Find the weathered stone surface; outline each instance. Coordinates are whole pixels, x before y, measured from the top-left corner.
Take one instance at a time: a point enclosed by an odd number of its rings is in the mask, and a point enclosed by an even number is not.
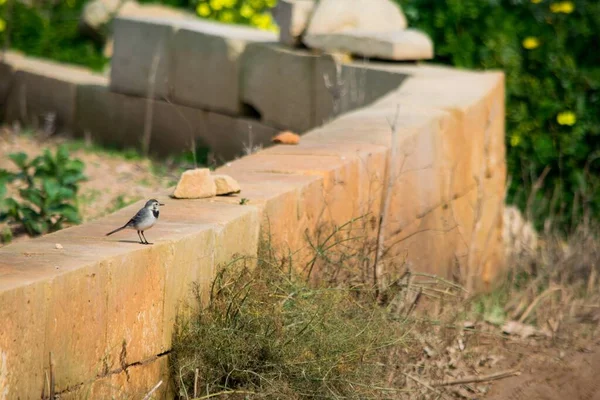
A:
[[[169,98],[171,85],[169,81],[170,51],[173,45],[173,39],[176,28],[173,20],[147,17],[116,18],[113,22],[113,29],[115,41],[111,66],[110,89],[114,92],[136,96],[158,98]]]
[[[106,85],[82,85],[78,87],[77,106],[77,135],[90,137],[99,144],[141,148],[147,121],[151,124],[149,149],[152,154],[165,155],[190,151],[194,144],[207,146],[217,161],[224,162],[253,151],[260,147],[269,145],[271,137],[277,130],[253,120],[228,116],[177,105],[161,101],[154,101],[149,105],[146,99],[110,92]],[[152,113],[152,119],[146,119],[146,112]]]
[[[313,92],[315,63],[318,56],[302,51],[294,51],[279,45],[253,44],[247,47],[243,59],[242,75],[241,82],[242,86],[241,93],[242,101],[250,105],[260,113],[262,122],[283,129],[289,129],[299,132],[303,132],[314,126],[314,97]]]
[[[407,25],[406,19],[399,5],[389,0],[321,0],[314,11],[307,29],[306,35],[339,33],[350,30],[378,33],[387,33],[405,29]]]
[[[5,326],[0,332],[0,370],[3,374],[0,387],[8,398],[39,398],[44,384],[44,369],[48,367],[48,353],[52,352],[57,391],[72,389],[79,393],[80,383],[103,399],[107,390],[114,394],[127,392],[135,397],[139,388],[147,391],[168,374],[166,361],[147,374],[137,375],[138,367],[152,363],[156,356],[170,349],[173,324],[181,303],[193,299],[192,284],[198,282],[204,294],[209,287],[216,264],[227,262],[236,254],[254,256],[258,245],[259,214],[255,207],[180,200],[177,205],[162,212],[160,222],[152,231],[154,246],[140,246],[128,241],[102,237],[103,233],[122,222],[142,205],[137,203],[99,221],[61,231],[35,241],[13,244],[0,248],[0,315]],[[171,206],[174,200],[158,196],[159,200]],[[108,382],[118,384],[116,388],[101,387]],[[56,242],[62,243],[64,248],[58,251],[55,247]]]
[[[289,46],[295,46],[299,44],[302,36],[307,26],[315,6],[315,0],[280,0],[272,11],[273,17],[279,27],[279,42]]]
[[[169,72],[171,91],[171,98],[175,103],[209,110],[220,111],[242,115],[243,109],[240,97],[240,81],[241,57],[248,43],[263,42],[276,42],[276,37],[274,33],[246,27],[222,24],[199,20],[184,24],[175,34],[171,50],[171,58],[172,62]]]
[[[327,54],[317,59],[314,85],[315,105],[315,125],[319,126],[342,114],[370,104],[392,91],[397,90],[409,75],[406,73],[393,70],[389,67],[389,63],[359,61],[349,62],[338,56]]]
[[[28,285],[18,278],[20,274],[10,260],[3,258],[0,262],[0,320],[2,324],[0,331],[0,394],[3,399],[18,398],[25,399],[40,398],[45,380],[43,370],[49,365],[48,354],[44,352],[44,329],[43,324],[48,308],[48,298],[51,292],[49,281],[43,281]],[[16,282],[18,286],[8,290],[4,288],[10,279]]]
[[[340,33],[306,34],[303,39],[304,43],[309,47],[329,51],[340,51],[371,58],[402,61],[411,60],[425,60],[434,58],[433,43],[426,33],[413,29],[408,29],[382,33],[360,30],[346,30]]]
[[[214,179],[210,176],[210,170],[206,168],[197,169],[185,171],[181,176],[179,181],[173,193],[174,198],[187,199],[192,199],[212,197],[216,195],[217,191]]]
[[[239,183],[235,179],[228,175],[212,175],[216,186],[216,194],[219,196],[232,194],[239,193],[241,190]]]
[[[76,108],[76,97],[78,85],[87,84],[101,84],[106,82],[106,78],[92,73],[86,69],[28,57],[24,57],[9,51],[5,56],[4,63],[14,70],[12,81],[6,101],[4,120],[9,123],[16,121],[34,128],[42,128],[46,118],[52,119],[54,129],[64,132],[72,132],[74,128]]]
[[[14,69],[12,65],[1,62],[0,63],[0,118],[4,112],[5,105],[10,89],[13,79],[14,73]]]

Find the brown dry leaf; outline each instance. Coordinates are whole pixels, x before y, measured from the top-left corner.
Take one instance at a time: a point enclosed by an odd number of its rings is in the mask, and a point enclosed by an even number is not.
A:
[[[281,132],[274,137],[272,138],[272,142],[282,144],[294,145],[298,144],[300,140],[300,136],[290,131],[283,131],[285,132]]]

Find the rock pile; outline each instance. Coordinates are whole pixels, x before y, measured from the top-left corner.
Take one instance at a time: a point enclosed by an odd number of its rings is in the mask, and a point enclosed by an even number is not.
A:
[[[171,197],[182,199],[192,199],[207,198],[217,196],[224,196],[239,193],[241,190],[237,181],[228,175],[211,175],[209,168],[198,168],[191,170],[185,171],[182,175]]]

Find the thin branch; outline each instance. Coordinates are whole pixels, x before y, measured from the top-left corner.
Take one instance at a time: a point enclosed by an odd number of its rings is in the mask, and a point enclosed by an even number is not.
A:
[[[485,375],[477,377],[473,376],[459,379],[439,382],[430,384],[432,387],[438,387],[473,383],[475,383],[492,381],[520,375],[520,371],[514,370],[509,370],[507,371],[503,371],[489,375]]]
[[[384,250],[385,234],[385,229],[387,226],[387,217],[395,180],[395,175],[393,172],[397,164],[396,161],[398,149],[397,136],[398,138],[398,121],[400,113],[400,105],[398,104],[393,122],[390,123],[391,133],[391,149],[387,167],[387,182],[382,194],[382,207],[379,222],[379,229],[376,244],[376,254],[374,262],[374,266],[373,276],[374,286],[378,294],[383,284],[381,280],[383,274],[382,267],[382,258]]]
[[[162,385],[163,381],[161,380],[144,396],[143,400],[149,400],[154,392]]]

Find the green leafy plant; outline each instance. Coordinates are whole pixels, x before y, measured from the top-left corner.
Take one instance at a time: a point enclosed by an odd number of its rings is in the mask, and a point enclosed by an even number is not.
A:
[[[0,222],[6,222],[20,225],[25,232],[31,236],[35,236],[62,229],[65,224],[76,224],[80,222],[80,216],[76,201],[79,183],[85,179],[83,173],[84,165],[80,160],[71,158],[65,146],[60,146],[54,155],[48,148],[41,155],[31,160],[25,153],[13,153],[8,156],[18,168],[16,172],[0,169]],[[19,197],[6,197],[8,183],[18,189]]]
[[[403,8],[412,26],[427,31],[435,44],[436,62],[471,69],[502,69],[506,75],[507,107],[506,115],[508,172],[512,179],[507,201],[528,210],[539,228],[549,218],[553,218],[557,225],[566,228],[574,227],[585,213],[597,219],[600,215],[600,158],[597,151],[600,145],[600,53],[592,51],[600,30],[600,2],[593,0],[560,1],[549,0],[396,0]],[[537,189],[532,196],[532,187]]]

